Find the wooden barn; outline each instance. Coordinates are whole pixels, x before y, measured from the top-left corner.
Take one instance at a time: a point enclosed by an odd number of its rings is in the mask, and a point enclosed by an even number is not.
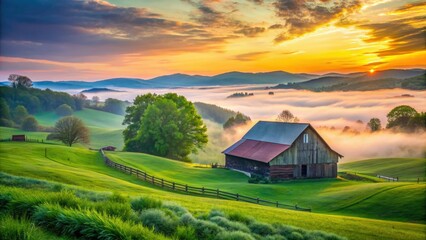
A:
[[[333,178],[337,176],[337,161],[343,156],[332,149],[310,124],[302,123],[290,123],[276,122],[260,121],[243,136],[243,138],[225,150],[226,167],[228,168],[261,175],[275,179],[308,178]]]

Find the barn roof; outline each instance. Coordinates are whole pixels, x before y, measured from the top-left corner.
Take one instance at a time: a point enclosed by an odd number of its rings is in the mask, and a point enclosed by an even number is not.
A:
[[[254,125],[243,137],[243,139],[248,139],[267,142],[280,144],[291,145],[305,129],[309,127],[309,124],[303,123],[294,123],[276,122],[260,121]]]
[[[290,147],[290,145],[279,144],[254,140],[246,139],[242,139],[224,151],[224,153],[230,155],[244,158],[258,161],[267,163]]]

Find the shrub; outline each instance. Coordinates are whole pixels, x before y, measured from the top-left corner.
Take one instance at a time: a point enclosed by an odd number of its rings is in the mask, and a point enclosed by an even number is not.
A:
[[[255,219],[253,217],[249,216],[247,216],[238,212],[233,212],[228,214],[228,219],[232,221],[235,221],[243,223],[247,225],[248,225],[255,221]]]
[[[0,239],[14,240],[31,239],[63,239],[50,234],[49,234],[34,226],[34,224],[25,219],[17,220],[9,216],[0,216]]]
[[[123,220],[129,220],[136,221],[138,218],[136,214],[131,208],[129,204],[117,203],[119,202],[104,201],[106,202],[98,202],[94,203],[92,202],[85,205],[86,206],[90,209],[93,209],[99,212],[109,216],[113,216],[121,218]]]
[[[9,127],[13,127],[14,123],[10,120],[5,118],[0,118],[0,126]]]
[[[128,198],[116,192],[114,192],[109,198],[109,200],[114,202],[121,203],[127,203],[128,199]]]
[[[217,235],[215,239],[216,240],[254,240],[256,239],[249,234],[244,232],[238,231],[233,231],[231,232],[222,232]]]
[[[36,119],[32,116],[27,116],[23,121],[21,125],[21,129],[25,131],[37,131],[38,129],[38,123]]]
[[[208,217],[208,218],[217,217],[215,216],[225,217],[225,213],[224,213],[221,211],[216,209],[212,209],[209,214]]]
[[[289,240],[303,240],[304,238],[302,234],[298,232],[293,232],[287,237],[288,239]]]
[[[176,203],[172,202],[164,202],[162,205],[163,208],[166,209],[170,210],[176,214],[176,216],[181,216],[186,213],[188,213],[188,210],[185,208]]]
[[[197,235],[196,237],[195,229],[191,226],[178,226],[177,230],[176,231],[175,238],[181,240],[197,240]]]
[[[155,208],[159,208],[162,206],[162,202],[159,200],[154,199],[149,197],[139,197],[141,198],[133,199],[131,202],[131,208],[136,211],[141,211],[145,209]]]
[[[203,220],[196,220],[193,226],[194,226],[196,234],[198,239],[208,240],[210,239],[214,239],[216,235],[218,235],[222,230],[218,225],[212,222],[207,221]]]
[[[29,115],[27,110],[24,106],[20,105],[18,105],[14,110],[13,115],[13,119],[17,124],[21,124],[28,115]]]
[[[62,117],[67,116],[69,116],[73,114],[73,110],[70,106],[66,104],[61,104],[63,105],[58,106],[55,111],[57,115]]]
[[[160,235],[156,235],[150,230],[139,225],[123,221],[118,218],[109,217],[92,210],[86,210],[64,209],[57,205],[45,204],[39,207],[38,206],[33,218],[37,225],[38,225],[62,235],[66,235],[78,238],[87,239],[106,239],[110,240],[117,239],[164,239]]]
[[[170,216],[166,215],[162,210],[158,209],[149,209],[142,211],[142,212],[140,216],[140,220],[142,224],[148,227],[153,228],[155,232],[163,233],[167,235],[173,235],[177,226],[177,222],[173,220]]]
[[[221,227],[225,228],[226,230],[233,231],[250,232],[249,228],[245,225],[242,223],[238,222],[234,222],[227,219],[223,217],[217,216],[210,218],[210,221],[215,223]]]
[[[180,218],[179,222],[181,223],[179,224],[186,225],[191,225],[196,224],[194,223],[198,220],[196,219],[189,213],[187,213],[183,214]]]
[[[331,233],[327,233],[322,231],[310,231],[305,235],[305,239],[310,240],[344,240],[347,238],[341,237],[339,236]]]
[[[262,235],[260,236],[272,235],[275,233],[275,229],[269,224],[255,221],[250,224],[249,225],[250,230],[254,233],[257,234]]]

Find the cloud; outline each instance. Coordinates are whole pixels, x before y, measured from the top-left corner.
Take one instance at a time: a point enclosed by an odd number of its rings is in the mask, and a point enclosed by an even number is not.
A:
[[[34,0],[3,0],[1,11],[2,18],[1,27],[1,48],[3,56],[34,58],[64,61],[80,61],[82,57],[86,60],[118,54],[163,51],[189,51],[214,48],[222,44],[232,36],[213,34],[197,23],[192,23],[170,20],[163,16],[144,8],[124,7],[115,6],[104,1],[92,0],[58,0],[54,1]]]
[[[410,12],[410,11],[422,8],[426,6],[426,2],[424,1],[417,1],[419,2],[409,3],[408,3],[400,7],[393,11],[391,12],[394,13],[401,13]]]
[[[381,61],[379,62],[372,62],[364,65],[362,66],[371,67],[376,67],[387,63],[388,62]]]
[[[283,20],[284,31],[275,38],[275,42],[280,42],[293,39],[310,32],[314,31],[318,28],[327,24],[335,20],[338,20],[343,18],[349,14],[354,12],[361,8],[362,4],[361,0],[276,0],[273,4],[275,8],[276,14],[279,17]]]
[[[261,27],[254,27],[244,26],[243,28],[239,29],[233,33],[239,33],[244,35],[248,37],[254,37],[261,33],[265,32],[265,28]]]
[[[284,25],[280,24],[274,24],[270,26],[269,25],[268,29],[280,29],[284,28]]]
[[[256,60],[262,56],[269,53],[268,51],[263,51],[259,52],[253,52],[242,54],[237,55],[233,58],[236,60],[243,61],[251,61]]]
[[[423,27],[414,27],[411,23],[423,23],[426,18],[422,17],[414,18],[401,19],[389,22],[381,23],[375,23],[358,25],[359,28],[365,29],[369,30],[368,37],[364,41],[368,42],[387,41],[388,49],[382,50],[374,52],[380,56],[389,56],[407,54],[420,51],[424,51],[426,49],[425,40],[425,31]]]

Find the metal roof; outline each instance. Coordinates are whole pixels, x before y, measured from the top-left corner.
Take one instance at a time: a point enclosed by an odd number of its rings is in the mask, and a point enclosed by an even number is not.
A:
[[[242,139],[224,151],[225,154],[248,159],[262,162],[267,163],[290,147],[290,145],[279,144],[275,143],[246,139]]]
[[[305,123],[294,123],[276,122],[260,121],[254,125],[243,137],[243,139],[248,139],[267,142],[287,145],[291,145],[309,125]]]

